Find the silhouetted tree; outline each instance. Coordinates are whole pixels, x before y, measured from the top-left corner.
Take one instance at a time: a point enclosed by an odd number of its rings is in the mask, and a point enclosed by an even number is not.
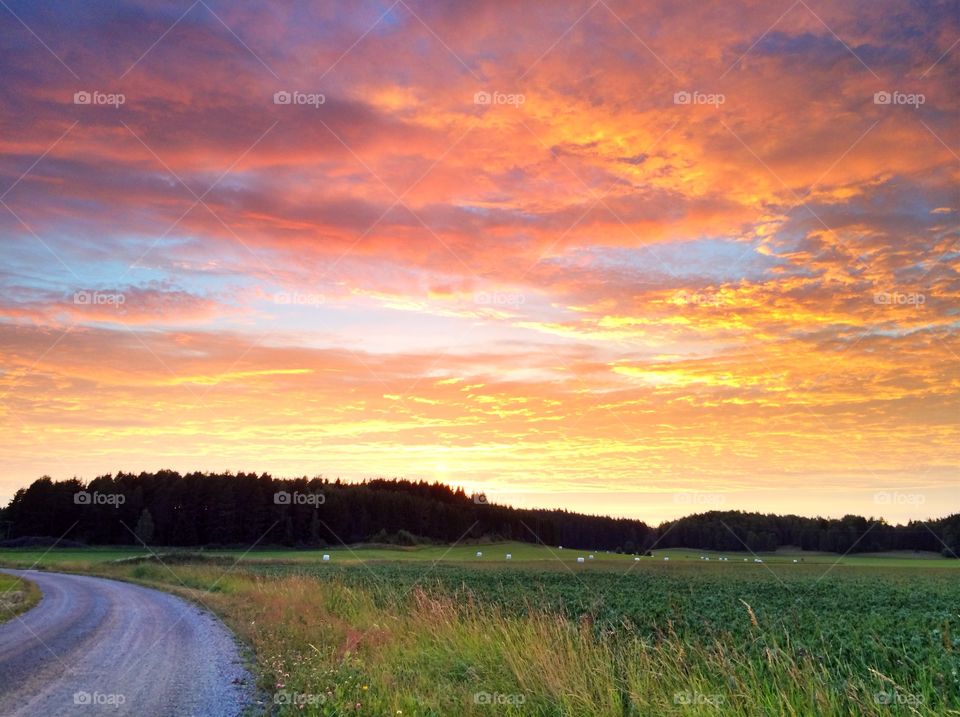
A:
[[[149,545],[153,539],[154,525],[149,509],[144,508],[142,511],[138,520],[135,530],[136,537],[144,544]]]

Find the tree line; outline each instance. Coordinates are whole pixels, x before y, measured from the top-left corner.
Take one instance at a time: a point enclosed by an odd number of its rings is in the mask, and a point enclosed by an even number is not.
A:
[[[0,538],[10,544],[37,536],[98,545],[217,546],[262,546],[315,547],[366,542],[399,543],[512,540],[573,548],[643,553],[659,547],[682,547],[729,551],[769,551],[785,545],[840,553],[897,550],[938,551],[955,558],[960,551],[960,513],[938,520],[895,526],[857,516],[834,519],[714,511],[690,516],[653,527],[639,520],[588,515],[562,510],[521,509],[489,503],[482,494],[471,495],[442,483],[379,479],[350,483],[322,478],[278,479],[268,475],[159,472],[100,476],[86,483],[76,478],[57,482],[46,476],[19,490],[0,514]]]
[[[864,553],[900,550],[941,552],[948,557],[958,557],[960,553],[960,513],[937,520],[912,521],[905,525],[890,525],[884,521],[849,515],[836,519],[753,513],[733,511],[723,512],[714,511],[687,517],[660,525],[658,530],[660,547],[693,547],[724,551],[747,550],[758,552],[772,551],[782,546],[795,546],[805,550],[844,553]]]

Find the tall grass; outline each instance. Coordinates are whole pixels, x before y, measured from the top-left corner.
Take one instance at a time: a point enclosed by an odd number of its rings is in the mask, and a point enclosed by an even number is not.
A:
[[[178,565],[174,575],[160,565],[110,568],[110,572],[183,592],[216,610],[253,649],[258,660],[265,705],[271,715],[567,715],[573,716],[692,715],[960,715],[956,676],[938,674],[936,665],[911,665],[912,671],[928,678],[908,688],[868,663],[855,662],[825,643],[822,651],[794,650],[787,630],[767,627],[763,616],[744,603],[742,615],[749,635],[717,633],[697,639],[685,632],[682,637],[668,626],[654,639],[629,624],[601,625],[533,607],[525,613],[507,612],[500,606],[414,587],[387,604],[369,589],[339,579],[294,574],[269,577],[245,570],[223,574],[223,567]],[[943,650],[954,652],[954,645],[947,639]]]

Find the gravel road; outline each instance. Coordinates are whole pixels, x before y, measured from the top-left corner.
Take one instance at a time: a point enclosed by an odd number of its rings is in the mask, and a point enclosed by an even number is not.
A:
[[[136,715],[140,717],[237,717],[252,698],[254,680],[245,669],[233,636],[222,624],[206,612],[176,596],[121,582],[93,577],[33,571],[4,570],[35,582],[44,594],[38,606],[0,625],[0,715],[31,717],[37,716]]]

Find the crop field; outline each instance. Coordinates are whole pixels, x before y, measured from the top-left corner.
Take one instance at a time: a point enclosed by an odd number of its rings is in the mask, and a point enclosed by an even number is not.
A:
[[[662,551],[648,558],[596,553],[594,561],[576,563],[583,551],[559,551],[536,546],[490,545],[400,550],[363,548],[304,552],[262,551],[245,555],[237,551],[214,551],[210,554],[166,553],[159,558],[133,559],[144,550],[49,551],[41,561],[45,567],[88,572],[140,582],[185,594],[217,612],[251,646],[260,680],[261,702],[268,714],[345,715],[727,715],[960,715],[960,574],[957,561],[896,555],[838,561],[836,555],[787,553],[748,558],[690,551]],[[38,557],[44,551],[3,551],[0,560],[7,565]]]

